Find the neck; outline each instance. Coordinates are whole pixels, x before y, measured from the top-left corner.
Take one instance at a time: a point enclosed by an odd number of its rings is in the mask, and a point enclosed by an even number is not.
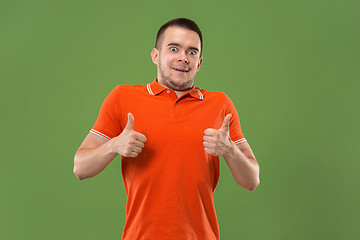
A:
[[[190,90],[191,88],[183,90],[176,90],[170,86],[168,86],[164,84],[157,78],[156,81],[162,86],[166,88],[168,88],[173,89],[177,97],[177,98],[181,97],[184,93]]]
[[[187,91],[189,90],[184,91],[180,91],[174,90],[175,93],[178,99],[180,97]]]

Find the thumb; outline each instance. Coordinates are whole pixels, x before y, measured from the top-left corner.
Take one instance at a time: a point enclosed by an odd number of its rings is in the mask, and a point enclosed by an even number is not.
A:
[[[222,125],[220,129],[222,130],[229,131],[229,123],[232,116],[231,114],[227,114],[224,119]]]
[[[126,126],[124,130],[133,130],[134,128],[134,118],[132,114],[130,113],[128,113],[128,120]]]

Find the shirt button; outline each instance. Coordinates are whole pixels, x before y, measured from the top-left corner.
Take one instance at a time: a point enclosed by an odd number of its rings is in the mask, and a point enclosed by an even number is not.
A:
[[[168,95],[170,92],[170,90],[167,90]]]

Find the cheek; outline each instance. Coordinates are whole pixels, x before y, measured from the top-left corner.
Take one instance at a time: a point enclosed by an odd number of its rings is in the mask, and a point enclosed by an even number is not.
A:
[[[172,63],[177,62],[177,58],[175,54],[174,55],[168,56],[167,61],[169,65],[174,64]]]
[[[194,66],[192,67],[197,69],[198,66],[200,62],[199,63],[199,59],[195,58],[192,60],[193,65]]]
[[[192,68],[194,71],[196,73],[198,69],[198,64],[194,64],[192,67]]]
[[[163,60],[161,61],[163,66],[166,67],[170,67],[172,64],[173,60],[169,57],[165,57],[161,59]]]

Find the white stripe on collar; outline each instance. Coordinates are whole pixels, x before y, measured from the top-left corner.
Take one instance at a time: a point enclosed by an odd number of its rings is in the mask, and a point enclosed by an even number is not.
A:
[[[149,94],[154,95],[151,89],[150,84],[147,84],[147,89],[149,93]]]
[[[200,90],[196,88],[196,90],[198,93],[201,100],[203,100],[203,95]]]

